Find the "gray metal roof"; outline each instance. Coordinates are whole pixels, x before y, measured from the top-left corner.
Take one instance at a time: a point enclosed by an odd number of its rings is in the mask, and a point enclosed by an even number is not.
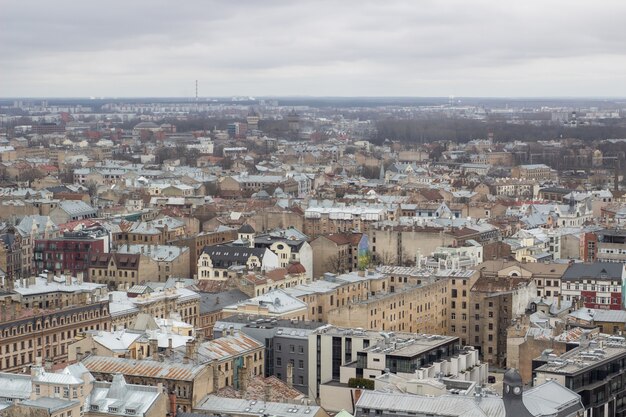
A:
[[[600,279],[601,278],[621,281],[622,277],[622,273],[624,266],[622,263],[606,262],[597,262],[593,263],[577,263],[571,264],[565,272],[562,279],[565,280]]]
[[[556,416],[558,417],[571,415],[577,411],[584,412],[584,408],[581,402],[580,395],[564,387],[557,382],[552,380],[524,392],[523,397],[523,403],[530,413],[536,416]]]
[[[230,290],[217,293],[200,293],[200,314],[204,314],[218,311],[227,306],[238,303],[241,301],[251,298],[246,294],[239,290]]]
[[[478,400],[470,397],[455,395],[444,395],[436,397],[428,397],[411,394],[391,393],[371,391],[364,391],[357,403],[357,407],[363,409],[375,409],[403,413],[413,413],[437,416],[464,417],[505,417],[505,410],[503,400],[497,397],[482,397]]]

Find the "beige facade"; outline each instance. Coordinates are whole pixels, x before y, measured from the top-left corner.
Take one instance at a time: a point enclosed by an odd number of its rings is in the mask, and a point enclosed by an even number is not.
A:
[[[462,346],[471,345],[469,327],[470,323],[469,319],[470,311],[470,291],[480,275],[477,271],[466,271],[470,273],[464,276],[452,277],[448,279],[448,307],[449,316],[447,334],[459,337]]]
[[[513,275],[507,275],[503,272],[492,272],[484,269],[480,271],[480,276],[471,288],[468,308],[469,326],[469,344],[481,350],[483,360],[492,365],[500,367],[506,366],[507,350],[507,329],[511,322],[525,313],[531,300],[536,297],[537,288],[532,278]]]
[[[153,317],[160,318],[168,318],[172,312],[179,314],[183,322],[196,326],[198,324],[200,296],[196,293],[186,289],[168,288],[161,292],[153,293],[149,293],[132,298],[128,298],[125,293],[118,292],[110,294],[110,298],[113,303],[121,302],[125,307],[112,307],[111,320],[112,329],[124,329],[130,327],[138,313],[145,313]],[[133,307],[127,307],[130,302]]]
[[[358,266],[358,244],[363,235],[360,233],[337,233],[333,234],[320,236],[312,240],[310,243],[313,255],[313,279],[317,279],[327,272],[336,273],[342,273],[355,271]]]
[[[72,343],[77,335],[87,330],[109,330],[111,322],[107,302],[97,302],[91,304],[67,307],[57,310],[40,310],[39,308],[17,311],[15,304],[3,305],[2,309],[4,316],[0,323],[0,367],[3,371],[14,372],[22,371],[23,367],[34,363],[37,357],[55,364],[66,362],[68,357],[68,345]]]
[[[417,287],[407,286],[396,288],[392,293],[390,289],[390,276],[372,283],[370,289],[373,294],[367,298],[329,311],[327,319],[329,323],[338,326],[376,330],[412,332],[434,334],[445,333],[448,319],[447,312],[447,280],[435,280],[431,282],[425,282]],[[379,285],[380,289],[376,289]]]
[[[197,267],[198,259],[201,254],[204,247],[207,246],[212,246],[233,241],[237,238],[237,232],[234,228],[230,230],[215,232],[203,232],[190,237],[184,237],[180,239],[172,241],[171,244],[178,246],[184,246],[189,248],[189,277],[197,276]]]
[[[91,255],[88,273],[90,282],[100,283],[108,285],[112,288],[129,288],[135,285],[148,281],[154,281],[157,276],[157,263],[146,256],[133,254],[107,253]]]

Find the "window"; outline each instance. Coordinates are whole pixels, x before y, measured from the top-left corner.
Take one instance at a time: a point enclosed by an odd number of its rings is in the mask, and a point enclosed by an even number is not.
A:
[[[304,362],[303,360],[299,360],[298,363],[298,368],[300,369],[304,369]]]

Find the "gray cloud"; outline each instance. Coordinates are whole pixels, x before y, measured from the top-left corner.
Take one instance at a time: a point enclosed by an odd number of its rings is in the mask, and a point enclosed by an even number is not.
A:
[[[408,1],[340,0],[261,0],[216,1],[196,0],[139,0],[98,2],[5,0],[0,17],[0,96],[180,96],[193,94],[193,80],[199,79],[202,95],[450,95],[502,96],[547,95],[626,96],[626,46],[626,27],[620,23],[626,15],[626,2],[609,0],[600,3],[563,1],[432,0]]]

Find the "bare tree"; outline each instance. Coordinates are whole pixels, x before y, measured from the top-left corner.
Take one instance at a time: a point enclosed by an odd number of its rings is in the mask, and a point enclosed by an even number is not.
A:
[[[396,265],[397,263],[397,256],[392,253],[389,251],[383,251],[377,254],[376,255],[376,261],[381,265]]]
[[[333,273],[340,273],[344,272],[344,267],[343,263],[341,259],[338,255],[332,255],[328,257],[327,256],[324,266],[325,271]]]

